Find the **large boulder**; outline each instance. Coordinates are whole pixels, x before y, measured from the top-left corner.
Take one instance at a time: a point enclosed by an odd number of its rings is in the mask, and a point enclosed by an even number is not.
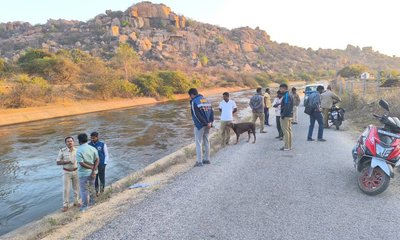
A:
[[[137,18],[137,17],[150,18],[157,18],[168,19],[169,16],[171,12],[170,8],[163,4],[153,4],[150,2],[141,2],[129,8],[128,10],[131,14],[131,16]]]

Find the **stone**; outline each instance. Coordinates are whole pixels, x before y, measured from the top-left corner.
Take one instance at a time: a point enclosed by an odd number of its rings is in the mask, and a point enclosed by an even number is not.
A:
[[[131,8],[127,10],[130,11],[132,17],[155,18],[159,18],[168,19],[169,14],[171,13],[171,9],[163,4],[153,4],[150,2],[141,2],[131,7]]]
[[[164,50],[163,49],[163,43],[160,41],[159,40],[156,44],[156,49],[160,51]]]
[[[80,48],[82,45],[78,40],[75,44],[76,49],[77,48]]]
[[[120,27],[121,25],[120,20],[118,18],[114,18],[111,23],[112,26],[116,26]]]
[[[257,45],[245,42],[241,44],[241,47],[244,52],[255,52],[257,49],[258,48]]]
[[[120,35],[119,38],[119,42],[122,43],[126,43],[129,38],[129,36],[125,35]]]
[[[137,42],[139,50],[139,51],[146,52],[150,50],[151,50],[152,46],[152,45],[151,41],[147,38],[143,38],[145,39],[138,40]]]
[[[244,68],[243,66],[243,71],[248,72],[252,71],[252,69],[250,65],[249,64],[245,64]]]
[[[133,32],[129,34],[129,38],[133,41],[136,41],[137,40],[137,36],[136,32]]]
[[[112,26],[111,29],[111,35],[115,37],[115,36],[119,36],[119,27],[117,26]]]
[[[185,28],[186,26],[186,17],[182,16],[180,16],[179,21],[180,28]]]

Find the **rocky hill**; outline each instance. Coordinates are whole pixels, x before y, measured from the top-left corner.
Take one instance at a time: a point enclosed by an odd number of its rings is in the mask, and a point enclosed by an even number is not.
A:
[[[374,70],[389,69],[400,69],[400,58],[383,55],[369,47],[361,49],[350,45],[344,50],[320,49],[316,51],[274,42],[266,32],[258,28],[254,29],[247,27],[230,30],[216,26],[197,22],[176,14],[168,7],[162,4],[153,4],[149,2],[141,2],[130,7],[125,11],[107,11],[86,22],[62,20],[49,20],[45,25],[33,25],[22,22],[0,23],[0,56],[7,59],[17,59],[26,48],[40,48],[55,52],[61,49],[81,49],[90,53],[95,56],[100,56],[107,59],[111,57],[120,43],[127,43],[134,47],[144,61],[153,61],[162,64],[173,64],[199,68],[209,66],[214,66],[236,71],[260,71],[272,73],[277,72],[285,73],[319,71],[336,71],[347,65],[354,64],[363,64]]]

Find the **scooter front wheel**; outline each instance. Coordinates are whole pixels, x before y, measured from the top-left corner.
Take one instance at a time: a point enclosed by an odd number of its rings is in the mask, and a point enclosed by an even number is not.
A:
[[[390,182],[390,177],[380,168],[375,166],[372,170],[370,166],[365,166],[361,171],[358,176],[358,185],[362,192],[363,191],[365,194],[370,195],[377,195],[385,191],[388,187]]]

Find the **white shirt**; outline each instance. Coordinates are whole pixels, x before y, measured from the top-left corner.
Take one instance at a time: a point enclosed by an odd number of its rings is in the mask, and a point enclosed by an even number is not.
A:
[[[230,100],[227,102],[224,100],[220,102],[219,107],[220,108],[222,112],[221,113],[221,121],[233,121],[233,111],[236,107],[237,109],[236,103],[232,100]]]
[[[281,105],[280,105],[276,107],[275,108],[275,113],[277,117],[280,117],[281,115]],[[281,99],[277,98],[275,98],[272,104],[273,107],[275,104],[279,104],[281,103]]]

